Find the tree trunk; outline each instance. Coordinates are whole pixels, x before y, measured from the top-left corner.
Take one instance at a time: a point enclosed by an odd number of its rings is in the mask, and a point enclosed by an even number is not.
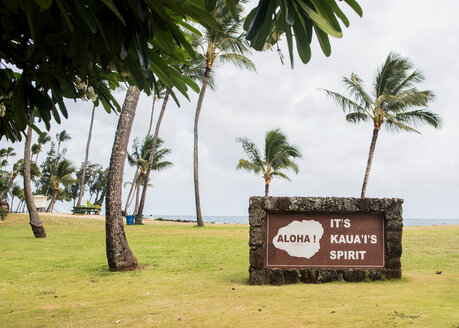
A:
[[[13,212],[13,205],[14,201],[14,197],[12,194],[11,202],[11,206],[10,209],[11,207],[11,212]]]
[[[167,105],[169,97],[169,91],[166,91],[161,109],[155,129],[155,133],[154,135],[152,148],[147,170],[145,174],[145,180],[143,186],[142,194],[137,214],[135,218],[135,224],[142,224],[143,218],[143,212],[145,204],[146,199],[146,195],[148,187],[149,176],[151,172],[152,165],[154,160],[154,155],[156,151],[160,127]]]
[[[268,197],[269,195],[269,182],[265,182],[265,197]]]
[[[153,98],[151,114],[149,126],[147,133],[147,138],[150,135],[153,121],[154,116],[154,112],[155,104],[157,97],[156,98],[156,93],[154,93]]]
[[[23,200],[19,200],[21,201],[19,202],[15,212],[18,213],[19,213],[19,210],[22,204]]]
[[[198,128],[199,118],[202,107],[202,105],[208,83],[209,78],[211,70],[210,68],[206,66],[203,83],[199,96],[197,105],[196,109],[194,125],[194,150],[193,154],[194,159],[193,163],[194,169],[194,179],[195,199],[196,213],[197,221],[197,225],[200,227],[204,226],[204,223],[202,217],[200,201],[199,182],[199,174],[198,170],[199,166],[198,157]]]
[[[38,213],[34,203],[31,186],[30,169],[30,150],[32,138],[32,129],[30,125],[27,131],[27,135],[25,144],[24,159],[24,174],[23,178],[24,184],[24,195],[27,206],[29,213],[29,222],[33,232],[36,238],[46,238],[46,232]]]
[[[368,159],[364,178],[363,183],[361,194],[361,198],[365,198],[366,191],[367,185],[368,180],[372,164],[373,157],[375,149],[375,147],[379,131],[380,130],[376,128],[373,130],[373,134],[370,147]]]
[[[135,174],[133,180],[131,184],[131,187],[128,196],[126,200],[125,208],[124,212],[126,213],[127,216],[129,206],[131,202],[130,201],[132,194],[133,191],[136,184],[136,180],[139,169],[139,166],[137,166]]]
[[[136,198],[134,210],[134,215],[137,215],[139,209],[140,191],[140,176],[142,175],[139,175],[139,178],[137,183],[136,184],[135,196]]]
[[[96,195],[97,197],[95,199],[95,204],[99,205],[101,206],[105,197],[106,193],[106,189],[104,189],[101,194],[99,199],[98,195]]]
[[[59,190],[59,188],[55,188],[53,195],[53,196],[49,205],[46,211],[47,212],[52,212],[56,201]]]
[[[124,168],[126,158],[127,148],[138,101],[140,94],[140,90],[136,87],[130,86],[127,91],[126,96],[119,119],[111,155],[108,176],[108,181],[106,199],[106,250],[108,263],[110,271],[120,271],[133,270],[137,268],[138,262],[130,249],[126,239],[121,211],[122,205],[122,187]]]
[[[78,199],[77,204],[77,206],[80,206],[84,191],[85,176],[87,165],[89,153],[89,149],[92,135],[92,131],[93,127],[94,117],[96,107],[97,106],[93,105],[92,113],[91,117],[89,130],[87,142],[86,146],[85,161],[84,159],[83,170],[82,175],[80,183],[80,190]]]

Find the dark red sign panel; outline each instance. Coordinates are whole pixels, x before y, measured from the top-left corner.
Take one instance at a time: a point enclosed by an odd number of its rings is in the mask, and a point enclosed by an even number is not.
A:
[[[268,213],[266,224],[266,250],[265,267],[270,268],[336,268],[384,268],[385,251],[384,246],[384,220],[382,214],[374,213],[350,213],[346,214],[306,213]]]

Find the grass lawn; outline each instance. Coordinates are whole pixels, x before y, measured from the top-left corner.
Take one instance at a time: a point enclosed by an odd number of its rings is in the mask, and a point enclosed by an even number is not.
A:
[[[278,287],[248,285],[248,225],[210,225],[198,229],[191,224],[160,222],[143,226],[126,226],[126,232],[130,246],[143,269],[130,272],[110,273],[106,262],[104,221],[92,219],[64,218],[42,216],[48,237],[44,239],[34,239],[26,215],[10,215],[0,225],[0,327],[329,327],[459,327],[459,226],[408,227],[404,228],[402,265],[403,275],[402,280],[365,283],[298,284]]]

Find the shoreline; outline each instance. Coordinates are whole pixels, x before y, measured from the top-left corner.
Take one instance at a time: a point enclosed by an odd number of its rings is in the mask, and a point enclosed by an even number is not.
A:
[[[428,226],[452,226],[459,225],[459,219],[422,219],[404,218],[404,227],[411,226],[417,227]],[[182,215],[170,215],[168,219],[163,217],[167,215],[159,216],[153,218],[145,217],[143,222],[146,224],[151,224],[165,222],[169,222],[191,224],[195,224],[197,220],[189,219],[190,216]],[[38,214],[41,216],[71,218],[86,219],[105,220],[105,215],[82,214],[62,213],[45,213],[43,212]],[[231,220],[231,218],[240,218],[243,216],[213,216],[216,220],[211,220],[212,216],[207,216],[207,221],[204,217],[204,223],[212,225],[231,225],[235,224],[240,225],[248,225],[249,223],[247,218],[247,222],[237,222],[219,221],[219,219],[226,219]],[[13,214],[28,214],[26,213],[10,213]],[[187,217],[183,219],[179,217]],[[419,224],[412,224],[417,223]]]

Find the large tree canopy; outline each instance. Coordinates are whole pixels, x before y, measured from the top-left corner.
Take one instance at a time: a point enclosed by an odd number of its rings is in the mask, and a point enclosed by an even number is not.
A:
[[[13,141],[21,139],[21,134],[32,121],[33,113],[41,119],[48,129],[52,116],[59,124],[61,116],[68,117],[63,98],[79,98],[84,96],[95,99],[94,93],[107,111],[120,107],[110,93],[109,87],[116,87],[121,76],[130,83],[149,93],[157,79],[170,88],[175,87],[186,95],[187,83],[196,88],[195,84],[176,71],[164,58],[178,60],[185,55],[181,51],[193,56],[194,51],[185,37],[184,29],[198,32],[185,19],[193,19],[202,24],[214,24],[214,20],[204,8],[204,1],[146,0],[126,0],[113,2],[109,0],[102,1],[80,0],[60,1],[54,0],[4,1],[0,2],[0,102],[0,137],[4,136]]]
[[[217,0],[70,0],[66,1],[54,0],[0,0],[0,138],[6,137],[12,141],[21,140],[28,124],[34,127],[33,116],[38,117],[49,130],[52,119],[58,123],[68,115],[63,98],[75,99],[85,97],[101,103],[107,111],[120,108],[110,92],[122,79],[149,93],[158,80],[169,90],[175,88],[187,97],[188,86],[198,91],[198,86],[176,69],[178,63],[196,55],[185,33],[199,34],[195,24],[217,27],[217,23],[207,9],[215,7]],[[314,30],[326,55],[331,53],[327,35],[341,37],[341,29],[336,16],[347,26],[349,22],[334,0],[260,0],[258,6],[251,11],[246,22],[247,36],[253,48],[260,50],[267,44],[275,44],[282,35],[286,35],[291,59],[293,64],[293,48],[292,37],[295,36],[298,52],[303,62],[309,61],[311,37]],[[345,0],[360,16],[362,10],[354,0]],[[238,0],[219,0],[220,5],[225,4],[234,9]]]

